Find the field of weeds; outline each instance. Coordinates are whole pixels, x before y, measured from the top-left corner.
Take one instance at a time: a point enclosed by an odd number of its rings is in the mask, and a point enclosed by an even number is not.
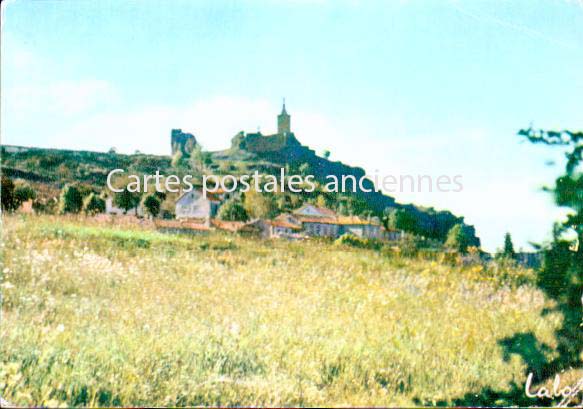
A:
[[[2,319],[0,330],[0,397],[19,405],[117,406],[194,406],[198,405],[227,406],[415,405],[450,400],[488,388],[503,390],[513,382],[524,383],[524,362],[515,355],[505,356],[499,341],[516,333],[530,333],[552,347],[554,330],[560,323],[555,315],[540,316],[546,300],[532,283],[532,270],[489,271],[480,266],[455,267],[319,242],[266,241],[219,234],[192,237],[168,235],[141,228],[105,226],[87,220],[40,216],[9,216],[4,218],[1,267]]]

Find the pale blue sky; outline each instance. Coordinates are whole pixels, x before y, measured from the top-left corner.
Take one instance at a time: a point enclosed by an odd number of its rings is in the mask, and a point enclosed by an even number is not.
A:
[[[504,232],[511,231],[518,246],[545,239],[558,212],[538,187],[552,180],[558,169],[545,166],[546,159],[561,159],[544,148],[528,146],[515,135],[517,130],[533,122],[537,127],[583,129],[583,7],[580,1],[550,0],[496,1],[269,1],[121,1],[23,1],[2,2],[2,143],[7,144],[106,151],[113,145],[123,152],[141,151],[168,154],[170,129],[177,126],[194,133],[206,149],[227,148],[231,137],[239,130],[273,132],[282,97],[286,97],[294,131],[301,141],[319,151],[330,148],[333,158],[384,174],[463,175],[463,193],[404,192],[393,194],[399,201],[450,209],[475,224],[487,250],[501,246]]]

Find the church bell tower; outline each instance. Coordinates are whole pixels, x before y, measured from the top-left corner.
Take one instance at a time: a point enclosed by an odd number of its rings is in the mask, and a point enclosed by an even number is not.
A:
[[[280,115],[278,115],[278,134],[283,135],[285,135],[291,133],[290,122],[290,116],[286,111],[285,103],[285,99],[284,98],[283,103],[282,111]]]

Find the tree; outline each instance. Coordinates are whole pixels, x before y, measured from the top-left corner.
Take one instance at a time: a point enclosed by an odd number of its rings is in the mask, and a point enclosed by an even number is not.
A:
[[[219,209],[217,216],[220,220],[231,221],[247,221],[249,218],[247,212],[244,207],[242,202],[237,198],[231,198],[226,201]]]
[[[14,195],[14,191],[15,187],[13,181],[9,177],[2,175],[1,180],[1,188],[0,192],[1,200],[1,206],[3,211],[11,211],[15,209]]]
[[[310,175],[310,166],[308,163],[304,163],[300,165],[298,170],[299,174],[300,175],[305,177]]]
[[[464,225],[460,223],[453,226],[448,233],[446,238],[445,246],[449,248],[457,251],[461,253],[466,253],[468,246],[472,245],[472,241],[470,236],[467,231]]]
[[[28,183],[24,182],[20,182],[15,185],[14,192],[14,205],[16,209],[25,202],[29,200],[34,200],[36,197],[36,192]]]
[[[331,154],[329,150],[324,150],[322,154],[322,155],[325,159],[329,159]]]
[[[316,206],[324,208],[327,207],[327,203],[326,198],[324,195],[320,194],[316,199]]]
[[[127,188],[123,188],[122,192],[115,193],[113,200],[114,205],[124,210],[124,213],[127,213],[128,210],[133,209],[137,207],[140,201],[140,193],[130,192]]]
[[[78,213],[81,211],[83,204],[83,199],[81,194],[79,190],[76,186],[67,184],[61,191],[59,202],[59,213],[63,214],[68,213]]]
[[[403,230],[411,232],[416,232],[418,229],[418,223],[417,219],[414,214],[410,211],[406,209],[402,208],[403,209],[392,209],[388,211],[388,216],[385,216],[385,224],[387,228],[398,230]]]
[[[546,364],[539,372],[550,378],[556,373],[567,368],[582,368],[581,352],[583,348],[583,337],[581,337],[581,327],[583,320],[581,305],[581,290],[583,286],[583,173],[581,166],[583,159],[583,132],[534,130],[529,128],[518,131],[519,135],[525,137],[532,143],[565,148],[566,161],[564,173],[555,180],[555,187],[545,189],[553,194],[555,202],[559,207],[569,208],[568,216],[562,221],[555,224],[553,241],[549,244],[541,246],[544,254],[544,263],[537,276],[537,284],[549,298],[556,301],[552,311],[559,313],[562,317],[561,327],[556,330],[557,347],[558,356]]]
[[[277,215],[278,210],[276,202],[273,195],[265,193],[258,192],[254,189],[250,189],[246,194],[245,192],[244,205],[245,209],[248,215],[254,218],[259,218],[270,219]]]
[[[210,152],[206,152],[202,150],[202,146],[199,144],[195,145],[190,154],[190,163],[192,168],[196,171],[200,173],[204,173],[205,169],[209,167],[213,162],[212,155]]]
[[[559,131],[536,131],[530,128],[519,131],[519,135],[527,137],[532,143],[563,147],[567,149],[566,155],[567,161],[565,168],[565,173],[556,179],[554,188],[545,189],[554,195],[555,202],[558,206],[569,208],[571,213],[561,225],[563,233],[569,230],[575,233],[578,244],[578,248],[577,252],[579,260],[583,262],[583,173],[580,168],[580,165],[583,160],[583,132]]]
[[[177,168],[181,166],[183,162],[183,155],[181,151],[177,151],[174,155],[171,162],[171,165],[173,168]]]
[[[161,203],[156,194],[150,194],[146,196],[145,196],[142,202],[142,204],[147,213],[153,218],[157,217],[160,212],[161,204]]]
[[[504,242],[504,248],[502,254],[502,256],[509,259],[513,259],[517,256],[515,252],[514,247],[510,233],[507,232],[505,235]]]
[[[291,196],[285,193],[280,193],[276,195],[276,204],[278,211],[278,213],[284,213],[292,211],[295,208]]]
[[[94,193],[90,193],[83,201],[83,211],[88,215],[93,215],[105,212],[106,206],[105,200]]]

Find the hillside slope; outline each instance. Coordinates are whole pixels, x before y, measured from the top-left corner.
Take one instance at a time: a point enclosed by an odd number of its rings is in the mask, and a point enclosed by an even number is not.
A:
[[[558,321],[550,315],[541,316],[545,301],[530,270],[484,270],[481,266],[455,267],[319,242],[268,241],[221,235],[191,237],[163,234],[137,227],[124,229],[99,224],[92,219],[39,216],[33,218],[6,216],[4,237],[2,325],[0,331],[0,381],[4,398],[23,406],[160,406],[428,406],[437,401],[452,402],[462,396],[471,396],[479,404],[482,391],[508,389],[511,383],[524,384],[524,363],[518,356],[505,360],[500,340],[525,332],[544,343],[551,344]],[[496,404],[507,407],[521,402],[503,401]]]

